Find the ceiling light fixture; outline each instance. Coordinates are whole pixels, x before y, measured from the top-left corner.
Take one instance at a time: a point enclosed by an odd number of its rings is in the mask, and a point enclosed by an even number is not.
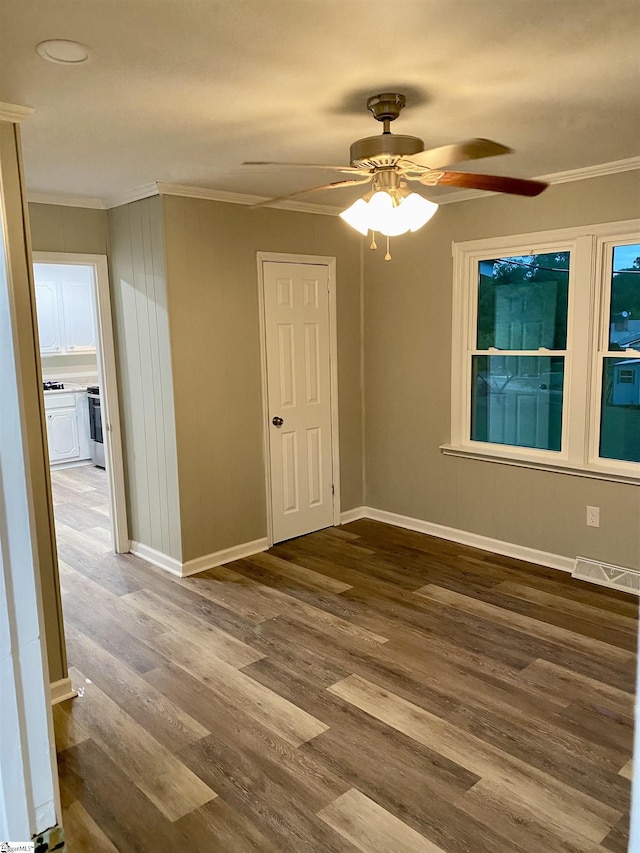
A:
[[[402,181],[396,170],[391,169],[378,171],[375,177],[373,190],[341,213],[340,217],[355,229],[366,236],[370,230],[372,234],[371,249],[377,248],[375,241],[375,231],[387,236],[387,251],[384,259],[390,261],[389,238],[403,234],[409,231],[415,232],[430,220],[438,209],[438,205],[407,189],[406,181]]]
[[[36,51],[43,59],[57,64],[76,65],[84,63],[89,59],[90,52],[88,47],[81,43],[73,41],[60,39],[53,39],[40,42],[36,47]]]
[[[541,193],[548,185],[544,182],[501,176],[451,171],[446,167],[450,164],[509,153],[511,149],[499,143],[481,138],[475,138],[426,150],[422,138],[391,133],[390,127],[406,104],[405,96],[399,93],[387,92],[368,98],[366,107],[383,126],[382,134],[357,140],[350,147],[350,166],[342,165],[248,161],[242,165],[257,166],[316,168],[346,174],[344,179],[258,202],[255,208],[278,203],[312,192],[339,189],[372,183],[373,190],[340,214],[345,221],[363,234],[373,233],[371,248],[375,250],[375,231],[387,236],[387,252],[384,260],[390,260],[389,237],[409,231],[417,231],[435,214],[438,205],[407,189],[407,182],[417,182],[428,187],[442,185],[532,197]]]

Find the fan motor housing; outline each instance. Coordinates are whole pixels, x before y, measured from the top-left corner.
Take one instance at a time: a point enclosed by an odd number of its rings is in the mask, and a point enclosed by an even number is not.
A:
[[[398,134],[384,133],[383,134],[358,140],[351,145],[350,150],[351,165],[354,167],[388,165],[393,165],[400,159],[424,151],[424,141],[416,137]]]

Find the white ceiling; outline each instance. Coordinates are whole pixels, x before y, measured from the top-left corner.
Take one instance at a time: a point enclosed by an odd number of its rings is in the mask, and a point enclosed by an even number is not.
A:
[[[366,96],[388,90],[407,93],[408,105],[392,130],[422,137],[427,147],[475,136],[492,138],[515,149],[515,154],[469,166],[469,170],[533,177],[620,160],[640,155],[640,2],[633,0],[292,0],[2,0],[0,7],[0,100],[36,108],[22,128],[27,184],[31,191],[72,194],[109,199],[156,181],[260,195],[278,195],[340,178],[332,172],[260,170],[239,165],[246,159],[285,160],[348,164],[350,142],[382,130],[365,109]],[[35,51],[36,43],[55,37],[85,42],[91,49],[90,62],[74,68],[45,62]],[[354,192],[349,190],[305,197],[314,202],[341,204]]]

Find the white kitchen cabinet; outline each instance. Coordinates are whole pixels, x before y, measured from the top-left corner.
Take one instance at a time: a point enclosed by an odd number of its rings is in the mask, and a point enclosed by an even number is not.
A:
[[[94,300],[94,285],[90,268],[68,265],[36,264],[34,268],[36,299],[41,354],[96,353],[96,322]]]
[[[54,464],[58,462],[76,460],[80,459],[80,452],[76,408],[74,406],[66,409],[56,409],[47,414],[47,429],[50,463]]]
[[[50,465],[56,465],[62,463],[77,462],[91,458],[91,453],[86,392],[61,393],[48,391],[45,395],[45,407],[47,434]]]
[[[63,339],[58,307],[58,288],[55,281],[38,281],[35,286],[40,350],[42,354],[61,354],[63,347]]]
[[[73,282],[67,281],[62,281],[59,288],[59,294],[62,310],[63,328],[65,345],[67,353],[86,352],[96,352],[96,340],[93,292],[93,283],[84,281]]]

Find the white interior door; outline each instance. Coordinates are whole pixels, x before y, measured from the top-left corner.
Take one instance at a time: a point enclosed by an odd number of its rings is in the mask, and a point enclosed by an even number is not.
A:
[[[331,374],[329,290],[329,269],[326,265],[266,262],[263,266],[270,471],[270,490],[274,543],[333,525]]]

